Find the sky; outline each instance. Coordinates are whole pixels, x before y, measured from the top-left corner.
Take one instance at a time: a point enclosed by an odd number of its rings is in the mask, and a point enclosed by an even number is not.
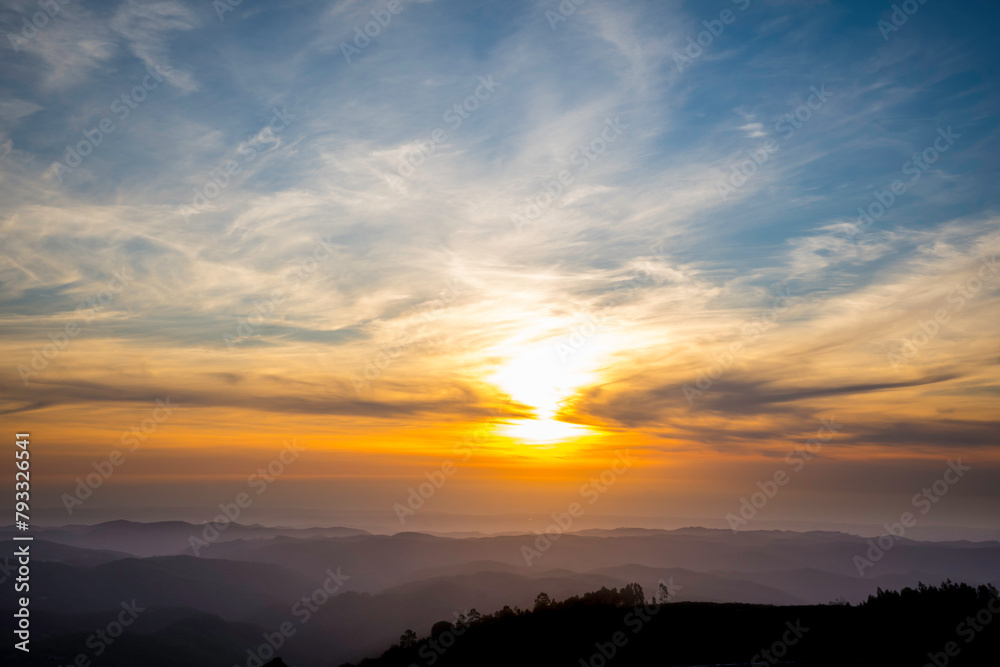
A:
[[[36,508],[53,524],[108,518],[210,517],[243,490],[254,489],[245,519],[363,520],[395,531],[430,526],[434,517],[507,515],[545,518],[581,501],[588,521],[651,525],[670,518],[726,526],[729,514],[744,517],[743,530],[779,522],[882,524],[918,507],[916,496],[931,488],[924,524],[1000,529],[1000,348],[998,73],[1000,7],[984,1],[839,2],[818,0],[633,1],[521,0],[39,2],[3,0],[0,13],[0,417],[5,433],[31,431]]]

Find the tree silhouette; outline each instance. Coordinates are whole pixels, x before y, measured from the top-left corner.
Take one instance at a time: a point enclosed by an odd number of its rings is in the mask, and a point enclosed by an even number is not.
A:
[[[400,637],[399,643],[402,648],[410,648],[416,645],[418,639],[416,633],[411,629],[407,629]]]
[[[431,638],[436,638],[445,632],[451,631],[454,627],[454,625],[447,621],[439,621],[432,626],[431,633]]]
[[[540,592],[536,597],[534,603],[534,610],[544,609],[552,605],[552,601],[548,595],[544,592]]]
[[[627,607],[634,607],[642,605],[645,603],[644,593],[641,587],[638,583],[631,583],[622,588],[620,595],[620,605]]]

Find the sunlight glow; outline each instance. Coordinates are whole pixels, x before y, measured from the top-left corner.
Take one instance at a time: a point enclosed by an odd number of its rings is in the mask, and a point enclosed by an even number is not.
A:
[[[568,352],[554,344],[533,348],[517,355],[497,371],[491,380],[512,397],[514,401],[534,408],[535,418],[519,420],[501,427],[500,431],[509,437],[531,444],[556,443],[593,434],[594,430],[586,426],[567,423],[556,418],[564,402],[580,389],[596,381],[596,373],[583,367],[592,355],[582,350],[573,349]]]
[[[531,444],[548,444],[557,443],[593,434],[592,428],[551,419],[523,419],[504,425],[500,430],[503,434],[511,438]]]

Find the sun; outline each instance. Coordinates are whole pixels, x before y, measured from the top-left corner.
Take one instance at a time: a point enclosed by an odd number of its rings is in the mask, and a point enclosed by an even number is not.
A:
[[[530,444],[542,445],[556,443],[593,434],[594,430],[586,426],[567,423],[556,418],[564,402],[575,394],[579,389],[595,381],[594,373],[585,369],[586,355],[562,351],[553,344],[524,351],[513,357],[492,376],[491,381],[511,396],[512,400],[532,408],[534,412],[533,418],[516,420],[501,427],[500,431],[509,437]]]
[[[550,445],[563,442],[593,434],[593,430],[585,426],[573,424],[549,418],[547,419],[529,419],[517,420],[502,427],[499,432],[513,439],[534,445]]]

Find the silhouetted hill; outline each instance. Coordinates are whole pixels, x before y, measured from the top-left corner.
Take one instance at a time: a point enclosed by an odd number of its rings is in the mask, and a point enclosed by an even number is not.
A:
[[[989,611],[990,604],[1000,613],[996,589],[947,583],[939,587],[921,587],[896,593],[881,591],[859,606],[840,605],[779,607],[754,605],[690,603],[646,604],[638,607],[615,596],[619,591],[536,606],[532,612],[507,608],[469,623],[437,623],[430,636],[419,640],[409,633],[379,658],[362,660],[358,667],[407,667],[414,664],[440,667],[517,665],[531,667],[687,665],[866,665],[918,667],[936,659],[938,665],[979,666],[995,664],[1000,651],[1000,614]],[[982,623],[989,616],[994,623]]]

